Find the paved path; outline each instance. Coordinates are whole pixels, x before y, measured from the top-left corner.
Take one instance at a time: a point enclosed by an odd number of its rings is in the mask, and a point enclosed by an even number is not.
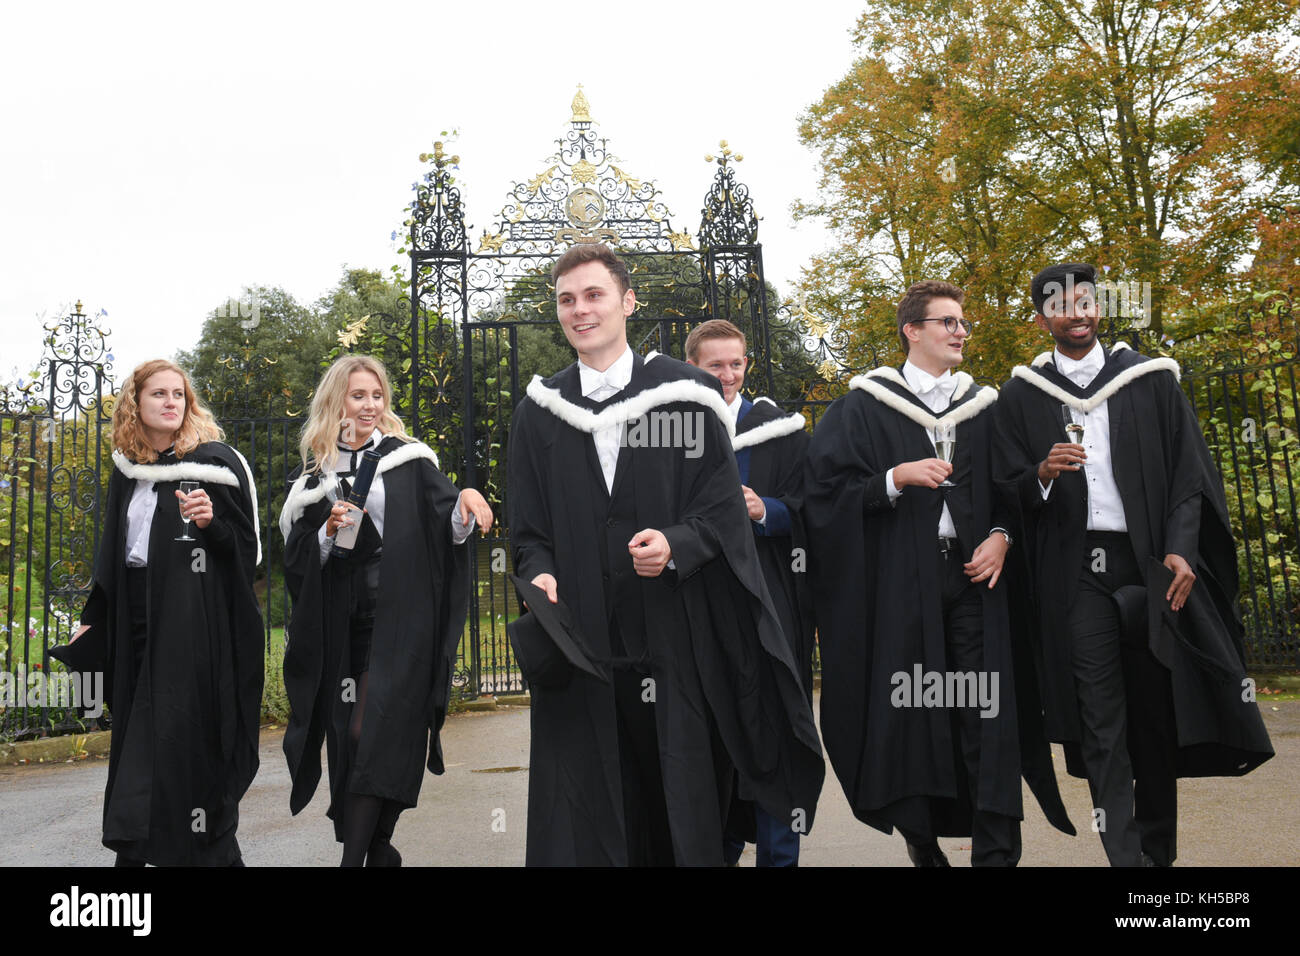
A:
[[[529,722],[527,707],[457,715],[448,721],[442,741],[449,769],[442,777],[425,776],[419,806],[403,815],[395,839],[408,865],[518,866],[524,862]],[[1179,865],[1295,865],[1300,844],[1300,700],[1260,704],[1278,756],[1245,778],[1210,778],[1180,781]],[[106,760],[94,758],[76,764],[0,769],[0,865],[111,865],[114,856],[99,843]],[[289,778],[280,746],[281,730],[264,729],[261,742],[261,770],[241,805],[240,840],[248,866],[336,866],[341,853],[324,813],[327,801],[323,782],[312,804],[295,818],[288,813]],[[902,838],[878,833],[854,820],[830,768],[813,832],[803,840],[802,864],[814,866],[854,865],[909,866]],[[1073,839],[1050,828],[1026,790],[1023,864],[1038,866],[1104,866],[1106,861],[1097,836],[1087,830],[1090,807],[1086,784],[1060,772],[1063,794],[1072,819],[1085,831]],[[955,866],[969,864],[969,841],[944,839],[941,843]],[[753,865],[752,846],[740,862]]]

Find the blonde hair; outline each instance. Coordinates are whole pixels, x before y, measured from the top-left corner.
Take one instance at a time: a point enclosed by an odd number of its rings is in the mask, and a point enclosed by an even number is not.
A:
[[[685,344],[685,351],[689,360],[693,362],[697,357],[702,341],[730,338],[738,339],[741,343],[743,349],[747,347],[746,338],[741,329],[731,322],[725,319],[710,319],[694,327],[688,335]]]
[[[376,426],[387,436],[394,436],[408,442],[416,440],[407,434],[403,423],[392,411],[392,391],[384,365],[376,358],[366,355],[345,355],[336,360],[324,374],[313,396],[308,419],[300,441],[300,451],[305,471],[323,471],[332,467],[338,456],[337,444],[345,422],[344,405],[350,377],[353,373],[362,371],[371,373],[379,381],[384,401],[384,410]]]
[[[159,454],[147,439],[144,427],[139,417],[138,395],[144,388],[150,378],[160,372],[169,371],[179,374],[183,382],[185,398],[185,412],[181,425],[172,435],[175,457],[181,458],[203,442],[223,440],[224,434],[211,413],[199,400],[185,371],[173,362],[155,358],[136,367],[121,388],[114,406],[112,440],[114,447],[136,463],[149,463],[157,461]]]

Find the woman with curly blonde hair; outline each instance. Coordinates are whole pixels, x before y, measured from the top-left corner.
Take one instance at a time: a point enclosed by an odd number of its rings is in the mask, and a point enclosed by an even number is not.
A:
[[[103,844],[117,852],[117,865],[243,865],[236,835],[239,802],[258,768],[257,745],[263,677],[263,624],[252,586],[260,551],[255,488],[250,468],[239,453],[219,440],[223,433],[196,395],[183,369],[160,358],[138,366],[122,386],[113,415],[113,469],[91,591],[70,651],[85,668],[101,669],[112,719],[112,738],[103,816]]]
[[[482,495],[474,489],[457,490],[439,468],[435,452],[409,435],[391,408],[392,392],[383,364],[367,355],[343,356],[328,369],[317,387],[301,442],[303,465],[294,471],[279,524],[285,537],[286,580],[294,600],[283,671],[292,713],[283,743],[293,782],[291,810],[295,815],[310,802],[320,776],[320,742],[326,742],[331,799],[328,815],[343,846],[342,866],[397,866],[402,860],[390,841],[399,813],[416,804],[425,766],[436,775],[444,772],[439,735],[449,701],[452,660],[465,623],[468,594],[467,540],[476,526],[487,532],[494,517]],[[352,480],[367,454],[378,458],[363,511],[348,503]],[[356,544],[346,551],[335,547],[335,535],[344,527],[357,527]]]

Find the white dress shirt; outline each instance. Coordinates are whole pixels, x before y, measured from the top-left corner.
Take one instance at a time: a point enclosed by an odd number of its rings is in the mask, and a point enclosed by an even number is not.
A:
[[[157,505],[157,490],[154,482],[137,478],[134,490],[127,509],[127,548],[126,563],[128,567],[142,568],[147,566],[152,521]]]
[[[733,434],[738,427],[738,418],[741,408],[743,399],[741,393],[738,391],[731,402],[726,405],[730,416],[733,429]]]
[[[1089,413],[1074,412],[1076,420],[1084,426],[1084,447],[1088,458],[1083,467],[1088,496],[1087,531],[1127,532],[1127,528],[1120,493],[1114,478],[1110,441],[1108,401],[1104,401]],[[1105,356],[1101,343],[1097,341],[1091,351],[1081,359],[1072,359],[1055,350],[1054,361],[1061,374],[1080,387],[1087,387],[1104,366]],[[1045,499],[1050,492],[1052,481],[1042,490]]]
[[[600,402],[608,399],[626,387],[630,382],[634,365],[633,351],[626,347],[622,355],[602,373],[578,361],[582,396]],[[594,432],[593,437],[597,456],[608,491],[611,495],[625,423],[619,422]]]
[[[902,373],[909,388],[935,415],[940,415],[950,405],[957,381],[948,368],[938,377],[932,376],[909,361],[904,362]],[[957,538],[954,522],[945,501],[942,508],[937,530],[937,537]],[[892,505],[903,491],[896,487],[893,481],[894,467],[886,472],[886,490]],[[927,429],[933,446],[935,434]]]
[[[382,541],[384,525],[386,498],[382,474],[377,471],[373,478],[364,507]],[[459,545],[467,539],[476,526],[476,518],[471,513],[468,523],[462,523],[460,517],[460,497],[458,496],[451,518],[453,544]],[[336,474],[343,474],[349,471],[353,449],[341,442],[338,447],[339,456],[336,461],[334,470]],[[325,563],[333,546],[333,537],[326,535],[327,524],[323,524],[318,530],[321,564]],[[386,436],[376,427],[370,439],[360,448],[355,450],[359,457],[365,449],[377,448]],[[328,496],[331,502],[337,501],[339,496],[335,494]]]

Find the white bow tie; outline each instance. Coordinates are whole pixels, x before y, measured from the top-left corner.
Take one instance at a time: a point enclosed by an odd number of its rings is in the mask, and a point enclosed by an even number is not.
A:
[[[590,397],[603,388],[607,387],[619,392],[625,387],[626,383],[621,382],[611,375],[611,370],[604,372],[588,373],[588,383],[584,393],[584,397]]]
[[[956,385],[955,380],[951,378],[945,379],[936,379],[932,378],[918,394],[919,396],[930,395],[936,392],[940,394],[946,399],[950,399],[955,389]]]
[[[1081,387],[1085,386],[1091,382],[1101,370],[1105,363],[1091,359],[1079,362],[1069,369],[1061,369],[1062,374]]]

